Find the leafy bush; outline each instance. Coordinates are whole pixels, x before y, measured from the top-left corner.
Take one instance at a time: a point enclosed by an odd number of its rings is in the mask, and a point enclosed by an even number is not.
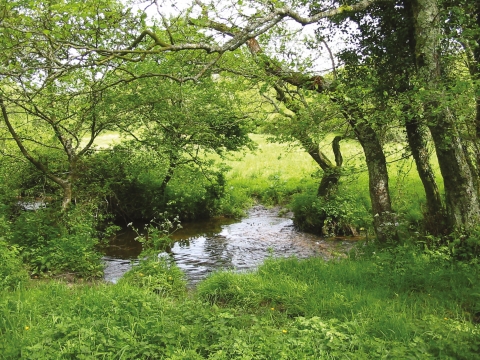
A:
[[[3,215],[0,215],[0,291],[6,289],[12,289],[24,283],[28,280],[28,275],[22,263],[19,254],[19,248],[16,246],[7,244],[11,237],[10,225]]]
[[[224,175],[225,168],[220,167],[218,171],[196,168],[182,168],[178,170],[175,177],[167,188],[165,195],[165,211],[172,215],[178,216],[182,220],[191,220],[210,217],[216,213],[219,206],[220,200],[224,193],[225,180]]]
[[[156,293],[163,295],[179,295],[185,292],[186,281],[184,279],[184,274],[176,265],[173,260],[165,256],[151,256],[142,260],[129,271],[119,280],[119,284],[127,283],[133,286],[147,289]]]
[[[480,258],[480,225],[478,227],[472,230],[467,233],[461,234],[453,234],[450,242],[449,240],[449,247],[452,253],[452,255],[459,259],[464,260],[473,260],[478,261]]]
[[[24,283],[28,280],[28,275],[26,270],[22,263],[20,256],[20,249],[16,246],[10,243],[12,238],[11,225],[9,221],[7,221],[5,215],[0,213],[0,290],[12,289]],[[0,208],[2,212],[6,209]]]
[[[18,247],[14,246],[8,246],[0,237],[0,291],[6,289],[13,289],[20,285],[25,283],[28,279],[28,275],[26,270],[23,265],[19,256],[19,251]]]
[[[93,154],[87,158],[83,164],[82,175],[78,188],[82,198],[95,196],[98,202],[108,204],[106,211],[114,213],[117,218],[129,221],[151,219],[158,213],[168,212],[172,216],[179,216],[182,220],[202,218],[211,216],[218,207],[218,202],[223,193],[225,168],[221,167],[216,171],[214,164],[205,161],[202,168],[197,167],[191,164],[179,165],[165,187],[163,182],[167,175],[168,163],[152,151],[144,151],[127,145],[113,147],[112,151]]]
[[[83,277],[99,277],[102,273],[102,266],[100,262],[101,255],[94,249],[98,243],[95,233],[93,219],[89,213],[79,208],[73,209],[65,213],[60,213],[51,208],[34,211],[22,212],[12,225],[12,242],[17,245],[20,250],[20,254],[24,261],[29,267],[32,274],[40,274],[48,272],[54,274],[70,272]]]
[[[368,211],[366,202],[362,198],[358,198],[350,194],[341,192],[338,193],[328,199],[317,197],[316,190],[311,189],[303,194],[294,195],[291,205],[292,210],[294,214],[294,223],[300,230],[327,235],[333,234],[348,235],[352,234],[352,229],[366,227],[371,223],[371,216]]]

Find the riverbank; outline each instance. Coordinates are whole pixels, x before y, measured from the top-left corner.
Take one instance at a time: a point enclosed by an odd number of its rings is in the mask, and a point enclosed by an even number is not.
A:
[[[0,359],[54,359],[73,358],[138,359],[299,359],[325,358],[342,359],[400,358],[473,359],[477,356],[480,343],[478,283],[480,279],[479,265],[454,262],[445,253],[420,251],[408,246],[387,250],[363,249],[363,254],[354,251],[349,258],[326,262],[319,258],[299,259],[269,259],[254,272],[240,274],[229,272],[216,273],[200,283],[194,292],[178,291],[179,287],[172,286],[170,291],[154,291],[139,280],[148,275],[132,277],[115,285],[97,284],[70,286],[58,281],[30,283],[24,288],[0,294]],[[165,282],[176,281],[177,271],[169,267],[159,266],[158,276],[164,275]]]

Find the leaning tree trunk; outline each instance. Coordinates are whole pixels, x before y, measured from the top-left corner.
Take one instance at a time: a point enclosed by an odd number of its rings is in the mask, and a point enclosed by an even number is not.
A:
[[[3,99],[0,98],[0,106],[3,118],[9,132],[16,143],[20,151],[25,158],[48,178],[54,182],[61,187],[63,191],[62,210],[65,211],[69,206],[72,200],[72,188],[71,181],[63,179],[49,172],[47,166],[40,161],[34,158],[28,151],[25,147],[20,137],[15,130],[11,122],[5,105]],[[70,171],[70,177],[73,175]]]
[[[339,136],[336,136],[332,142],[332,146],[335,157],[335,164],[332,163],[324,153],[320,151],[319,144],[311,140],[307,135],[299,139],[303,147],[312,158],[320,167],[324,172],[319,185],[317,193],[318,197],[327,198],[334,193],[338,185],[341,174],[341,168],[343,160],[340,150],[339,142],[343,139]]]
[[[324,170],[324,174],[320,182],[317,194],[320,198],[321,197],[327,198],[338,186],[339,180],[341,176],[341,169],[343,161],[343,158],[340,151],[340,144],[339,144],[342,139],[340,136],[336,136],[332,143],[332,148],[334,153],[335,159],[336,164],[331,166],[328,170]]]
[[[415,162],[418,173],[423,185],[426,197],[426,212],[424,215],[424,226],[427,231],[432,234],[440,234],[444,232],[445,226],[444,210],[440,194],[430,162],[430,158],[427,147],[427,142],[424,130],[417,120],[413,118],[405,123],[408,143]]]
[[[318,197],[328,198],[328,196],[335,192],[341,176],[341,168],[343,161],[340,149],[340,142],[343,138],[337,135],[332,142],[332,148],[334,153],[335,163],[334,165],[329,159],[320,149],[319,143],[311,139],[311,138],[306,132],[302,131],[301,133],[295,135],[296,138],[301,144],[305,150],[320,167],[323,171],[323,175],[317,192]],[[278,83],[273,85],[277,94],[276,99],[281,102],[291,111],[298,116],[300,110],[297,105],[293,103],[291,99],[286,94]],[[252,41],[250,44],[254,44]]]
[[[440,83],[441,78],[439,45],[440,39],[439,11],[437,0],[413,0],[413,11],[415,35],[415,59],[418,73],[428,92],[428,97],[424,104],[427,121],[434,142],[441,171],[444,181],[448,225],[453,229],[470,229],[477,225],[480,220],[480,210],[477,191],[473,175],[471,171],[465,150],[462,145],[453,117],[449,115],[449,111],[441,102],[442,93]]]

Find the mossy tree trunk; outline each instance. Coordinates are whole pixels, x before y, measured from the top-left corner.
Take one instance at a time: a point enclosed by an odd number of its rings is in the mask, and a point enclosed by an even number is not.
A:
[[[389,190],[389,181],[386,158],[380,140],[372,127],[365,122],[359,123],[353,120],[349,120],[359,141],[364,151],[369,177],[369,190],[372,208],[373,218],[373,224],[378,242],[384,243],[388,241],[398,241],[397,225],[398,225],[395,212],[393,210]]]
[[[424,104],[428,127],[430,130],[435,147],[444,183],[448,224],[451,229],[466,230],[477,226],[480,220],[480,209],[478,199],[478,194],[467,154],[462,144],[454,119],[449,110],[442,102],[441,68],[439,47],[440,37],[439,9],[437,0],[413,0],[412,4],[415,35],[415,60],[418,74],[426,89]]]
[[[306,139],[300,139],[304,148],[316,163],[321,167],[324,173],[319,184],[317,193],[318,197],[327,198],[334,193],[338,185],[341,175],[341,169],[343,161],[343,158],[340,151],[340,142],[343,138],[337,135],[332,142],[332,147],[335,157],[335,164],[332,163],[324,153],[320,151],[319,144],[311,140],[310,138]]]
[[[430,162],[430,156],[427,147],[427,142],[425,130],[417,119],[407,120],[405,125],[408,143],[417,168],[418,173],[423,185],[426,197],[426,212],[424,215],[424,226],[427,231],[432,234],[442,234],[445,230],[445,214],[440,194]]]

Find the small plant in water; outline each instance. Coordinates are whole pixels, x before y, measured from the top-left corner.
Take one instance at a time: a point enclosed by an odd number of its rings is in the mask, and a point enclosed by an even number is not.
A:
[[[172,220],[168,219],[167,213],[165,212],[159,214],[159,218],[156,217],[149,221],[144,227],[143,232],[136,228],[130,223],[127,225],[135,231],[137,235],[136,240],[142,243],[142,253],[145,255],[156,253],[168,250],[172,243],[170,235],[182,228],[178,215]]]

